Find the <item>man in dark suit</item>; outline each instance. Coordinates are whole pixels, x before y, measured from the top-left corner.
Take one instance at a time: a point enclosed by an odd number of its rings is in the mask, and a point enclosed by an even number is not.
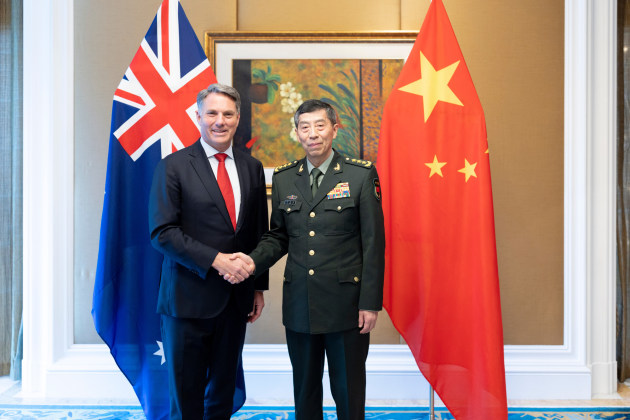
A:
[[[375,168],[371,162],[345,157],[331,148],[338,129],[335,110],[329,105],[319,100],[310,100],[303,103],[295,113],[296,133],[307,157],[276,168],[273,176],[271,229],[250,255],[237,254],[260,272],[266,270],[288,252],[283,284],[283,319],[293,374],[296,420],[322,419],[322,380],[325,354],[328,362],[331,387],[339,420],[364,419],[366,374],[365,365],[369,347],[369,332],[374,328],[382,302],[384,266],[384,225],[378,176]]]
[[[198,110],[196,115],[201,131],[201,139],[194,144],[163,159],[156,168],[150,193],[149,220],[152,245],[164,255],[157,308],[161,315],[163,344],[168,371],[172,419],[229,419],[231,415],[239,360],[244,342],[246,323],[256,321],[265,305],[262,291],[268,289],[268,275],[263,274],[254,279],[243,262],[229,257],[235,251],[251,252],[269,225],[263,167],[259,161],[231,146],[240,117],[240,96],[234,88],[215,83],[200,92],[197,99]],[[222,277],[227,275],[234,279],[228,282]]]

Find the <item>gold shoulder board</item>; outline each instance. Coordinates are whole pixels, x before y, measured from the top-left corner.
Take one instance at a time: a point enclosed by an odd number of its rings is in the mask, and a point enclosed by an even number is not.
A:
[[[294,160],[296,161],[293,161],[277,167],[275,168],[274,173],[277,173],[292,167],[296,166],[299,161],[298,160]]]
[[[369,168],[374,164],[370,161],[369,161],[358,159],[346,157],[345,162],[353,165],[368,168]]]

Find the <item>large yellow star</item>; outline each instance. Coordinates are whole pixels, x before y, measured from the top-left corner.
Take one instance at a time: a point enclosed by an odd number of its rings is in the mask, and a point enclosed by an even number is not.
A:
[[[475,170],[477,163],[470,164],[467,160],[466,158],[465,160],[465,167],[461,169],[458,170],[458,172],[466,174],[465,175],[465,181],[467,182],[471,176],[477,177]]]
[[[423,97],[424,121],[427,121],[438,101],[441,101],[461,106],[464,106],[448,85],[460,61],[458,61],[440,70],[436,70],[422,52],[420,52],[421,72],[422,78],[400,88],[398,90],[418,95]]]
[[[439,162],[436,155],[434,155],[434,157],[433,162],[429,163],[425,163],[425,165],[431,169],[429,176],[429,178],[433,176],[434,174],[438,174],[440,177],[444,177],[443,176],[441,169],[445,164],[446,166],[446,162]]]

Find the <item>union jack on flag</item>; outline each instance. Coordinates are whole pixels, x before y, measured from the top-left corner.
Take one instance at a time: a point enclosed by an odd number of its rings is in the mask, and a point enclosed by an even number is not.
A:
[[[157,141],[161,140],[162,157],[191,144],[200,137],[195,117],[196,103],[196,94],[216,80],[209,63],[178,1],[165,0],[160,7],[154,20],[117,89],[113,100],[136,109],[135,113],[115,130],[114,134],[128,154],[135,160],[148,148]]]
[[[200,137],[195,115],[197,92],[217,81],[199,42],[178,0],[164,0],[130,65],[114,94],[106,180],[92,312],[96,330],[107,345],[118,366],[132,385],[148,419],[167,419],[169,415],[169,401],[168,380],[162,347],[159,316],[156,312],[157,298],[163,256],[151,246],[148,227],[148,198],[154,169],[160,159],[177,150],[192,144]],[[233,404],[236,412],[246,399],[242,371]]]

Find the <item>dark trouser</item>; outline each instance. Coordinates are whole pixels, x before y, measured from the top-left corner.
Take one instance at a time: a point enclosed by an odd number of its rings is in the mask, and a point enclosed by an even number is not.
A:
[[[327,356],[331,389],[336,406],[338,420],[364,420],[365,412],[365,394],[366,380],[365,363],[369,349],[369,334],[359,334],[359,327],[351,330],[326,334],[308,334],[296,332],[286,329],[287,344],[293,370],[293,378],[296,420],[323,420],[323,392],[322,381],[324,369],[324,356]]]
[[[216,318],[206,319],[192,319],[178,318],[162,315],[161,321],[163,344],[169,378],[170,408],[170,418],[176,420],[226,420],[231,417],[238,364],[244,341],[246,326],[246,316],[239,312],[235,301],[232,297],[225,309]]]

